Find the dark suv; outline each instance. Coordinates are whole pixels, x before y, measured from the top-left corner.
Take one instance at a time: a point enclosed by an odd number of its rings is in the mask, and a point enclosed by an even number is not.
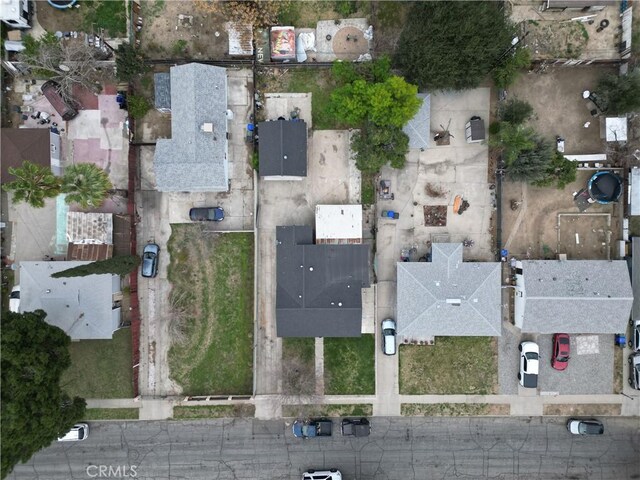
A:
[[[346,436],[365,437],[370,435],[371,428],[370,423],[367,418],[362,418],[358,419],[343,419],[341,425],[342,435]]]

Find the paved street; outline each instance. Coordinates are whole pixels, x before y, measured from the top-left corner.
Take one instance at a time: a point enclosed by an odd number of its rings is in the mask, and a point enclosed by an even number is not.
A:
[[[300,479],[300,473],[310,468],[340,468],[346,480],[466,478],[535,479],[570,478],[619,480],[637,478],[640,473],[640,419],[605,418],[605,434],[601,437],[575,437],[566,431],[563,419],[485,418],[373,418],[371,437],[347,440],[339,435],[329,438],[307,440],[295,439],[284,421],[220,420],[193,422],[168,422],[92,423],[89,439],[79,443],[56,444],[34,456],[28,464],[16,467],[10,479],[89,479],[97,466],[121,466],[120,475],[111,478],[177,479]],[[125,465],[129,470],[129,477],[123,475]]]

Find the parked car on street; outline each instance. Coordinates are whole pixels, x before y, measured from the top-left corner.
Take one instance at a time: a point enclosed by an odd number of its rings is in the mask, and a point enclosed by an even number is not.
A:
[[[20,286],[18,285],[13,287],[10,294],[9,307],[10,312],[19,313],[20,299]]]
[[[367,418],[353,419],[348,419],[346,418],[342,420],[341,427],[342,435],[346,436],[365,437],[370,435],[371,428],[370,423]]]
[[[224,210],[220,207],[205,207],[201,208],[192,208],[189,212],[189,216],[191,221],[213,221],[218,222],[224,220]]]
[[[564,333],[557,333],[553,335],[553,352],[551,362],[552,369],[553,368],[561,371],[567,369],[570,352],[570,338],[568,334]]]
[[[383,320],[381,325],[382,333],[382,345],[383,353],[387,355],[395,355],[396,351],[396,321],[390,318],[386,318],[388,319]]]
[[[631,333],[628,344],[632,351],[636,352],[640,351],[640,320],[630,320],[631,329]]]
[[[629,364],[629,376],[628,381],[630,386],[635,389],[640,390],[640,352],[636,352],[635,354],[629,356],[628,360]]]
[[[539,368],[539,347],[535,342],[529,341],[524,341],[519,344],[520,358],[520,371],[518,374],[518,378],[521,386],[528,388],[537,388]]]
[[[141,273],[143,277],[153,278],[157,275],[158,266],[159,246],[154,243],[150,243],[145,246],[143,252]]]
[[[303,473],[302,480],[342,480],[342,475],[340,471],[336,469],[329,469],[331,470],[321,471],[309,470]]]
[[[332,420],[324,418],[320,418],[318,419],[301,420],[299,419],[293,423],[292,429],[294,436],[300,438],[312,438],[322,436],[332,436]]]
[[[74,425],[70,431],[62,437],[58,438],[58,441],[80,441],[84,440],[88,437],[89,433],[89,428],[88,424],[84,423],[80,423]]]
[[[604,426],[599,420],[593,419],[584,420],[580,419],[569,419],[567,423],[567,428],[570,433],[577,435],[600,435],[604,433]]]

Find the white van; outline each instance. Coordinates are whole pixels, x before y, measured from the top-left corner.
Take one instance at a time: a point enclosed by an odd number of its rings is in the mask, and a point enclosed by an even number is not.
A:
[[[84,423],[75,424],[72,428],[67,434],[62,437],[58,438],[58,441],[80,441],[84,440],[88,437],[89,433],[89,428],[88,424]]]

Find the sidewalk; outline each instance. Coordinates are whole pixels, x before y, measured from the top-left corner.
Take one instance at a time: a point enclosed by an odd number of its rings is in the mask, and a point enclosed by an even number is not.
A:
[[[467,404],[510,405],[510,416],[542,416],[546,405],[612,405],[621,407],[620,416],[640,416],[640,394],[628,397],[621,394],[611,394],[609,395],[540,395],[528,397],[515,395],[398,395],[394,402],[395,415],[382,404],[389,400],[374,395],[332,396],[306,396],[260,395],[248,399],[204,400],[186,400],[187,397],[123,399],[87,399],[87,408],[140,408],[140,420],[163,420],[171,418],[174,406],[206,406],[251,404],[255,405],[255,419],[281,419],[282,405],[317,404],[373,404],[373,411],[384,411],[386,416],[400,416],[400,404],[440,404],[444,403]]]

